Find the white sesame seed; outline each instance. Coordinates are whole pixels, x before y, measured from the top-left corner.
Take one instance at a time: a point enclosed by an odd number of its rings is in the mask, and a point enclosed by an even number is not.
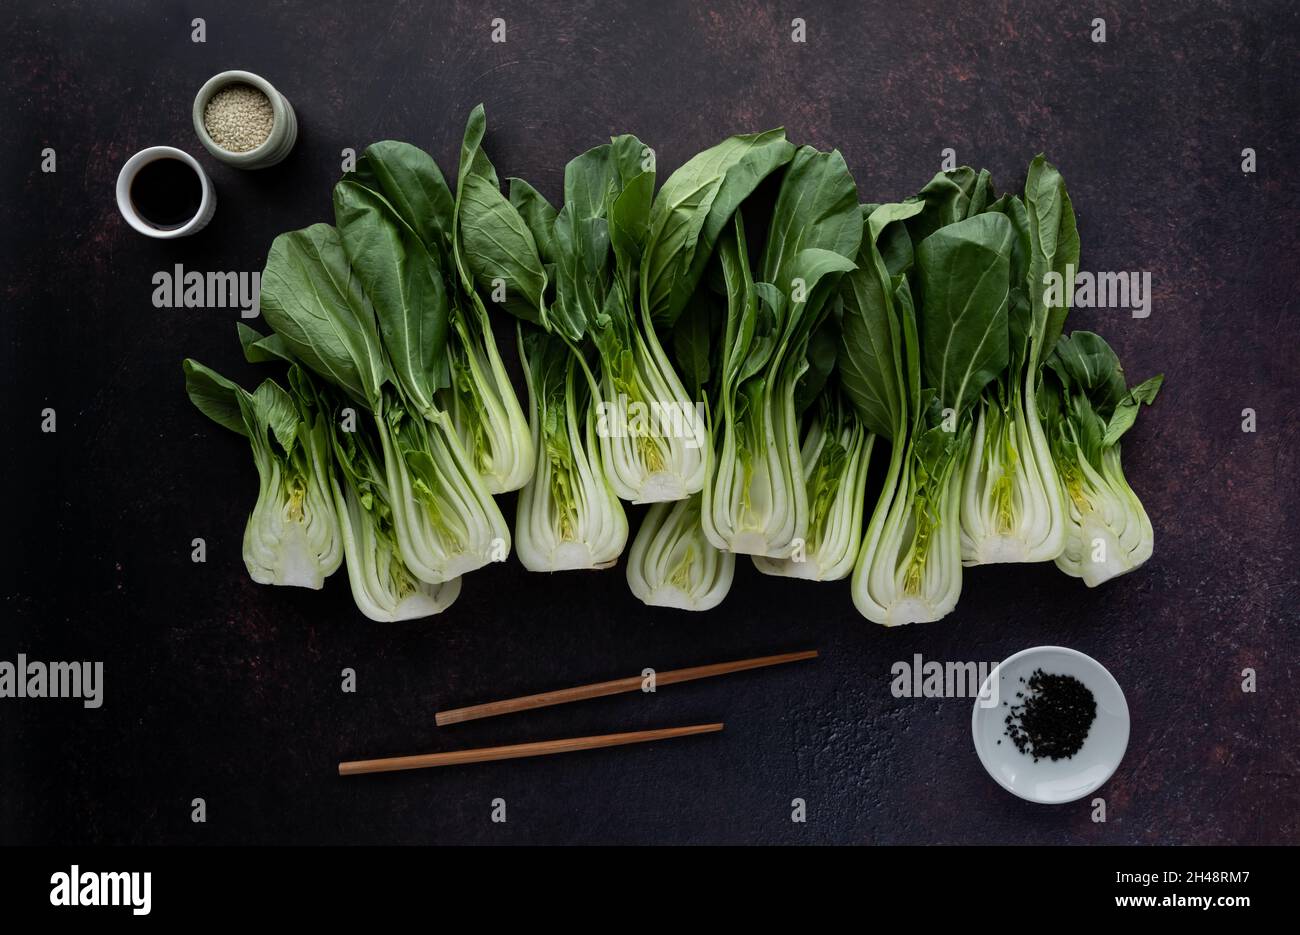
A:
[[[237,153],[251,151],[264,143],[270,136],[275,121],[271,102],[262,91],[247,84],[228,85],[212,95],[204,107],[203,122],[208,134],[217,145],[228,151]]]

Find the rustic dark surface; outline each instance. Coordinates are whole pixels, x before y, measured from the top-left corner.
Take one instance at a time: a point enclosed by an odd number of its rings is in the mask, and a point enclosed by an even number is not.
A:
[[[478,842],[741,842],[1300,843],[1297,412],[1297,146],[1300,14],[1290,2],[1212,3],[889,3],[849,15],[824,4],[405,3],[375,14],[367,3],[24,3],[4,12],[4,245],[2,658],[97,659],[106,663],[105,706],[92,712],[71,701],[0,700],[0,842]],[[723,135],[785,124],[793,140],[842,149],[867,201],[906,196],[929,178],[946,146],[1011,189],[1040,149],[1064,171],[1080,220],[1085,270],[1151,270],[1155,305],[1145,321],[1118,311],[1076,310],[1071,325],[1102,331],[1136,379],[1163,370],[1166,388],[1126,445],[1125,466],[1156,527],[1156,556],[1140,571],[1092,592],[1048,566],[974,569],[949,620],[887,631],[856,616],[845,583],[820,585],[765,578],[741,561],[733,594],[719,610],[699,617],[642,607],[627,592],[622,573],[536,577],[513,561],[472,575],[452,611],[433,621],[377,626],[354,611],[343,573],[317,593],[254,586],[243,571],[239,542],[256,483],[245,443],[210,424],[184,398],[179,360],[190,355],[251,381],[233,333],[236,310],[155,310],[150,275],[164,268],[258,270],[275,233],[327,218],[341,150],[389,136],[414,141],[452,168],[467,111],[482,100],[489,116],[488,149],[503,175],[523,175],[556,197],[565,160],[615,132],[634,131],[658,150],[662,175]],[[896,700],[888,690],[895,659],[995,660],[1041,642],[1074,646],[1107,664],[1124,688],[1134,719],[1128,757],[1102,793],[1109,821],[1092,823],[1088,802],[1048,809],[1016,800],[989,780],[971,749],[969,700]],[[209,75],[230,67],[259,71],[290,97],[302,125],[298,147],[282,166],[252,175],[223,167],[203,153],[189,124],[192,95]],[[137,237],[115,213],[112,182],[128,155],[150,144],[174,144],[198,154],[219,188],[217,218],[202,235],[173,244]],[[813,646],[818,662],[438,730],[435,709],[626,674]],[[728,723],[722,735],[510,764],[339,780],[337,760],[715,720]],[[189,562],[192,537],[208,539],[208,564]],[[58,434],[38,431],[44,406],[58,410]],[[339,692],[341,668],[357,669],[359,692]],[[57,149],[58,173],[38,171],[43,146]],[[790,823],[791,798],[808,801],[808,823]],[[207,799],[208,823],[190,823],[190,800]],[[489,42],[491,17],[507,20],[507,43]],[[192,17],[207,17],[207,43],[190,42]],[[794,15],[807,19],[807,44],[789,41]],[[1107,43],[1089,41],[1092,17],[1107,19]],[[488,820],[495,797],[508,801],[508,824]],[[1242,148],[1258,151],[1259,172],[1242,174]],[[1258,693],[1239,690],[1244,667],[1258,670]],[[1245,407],[1258,411],[1258,432],[1241,431]]]

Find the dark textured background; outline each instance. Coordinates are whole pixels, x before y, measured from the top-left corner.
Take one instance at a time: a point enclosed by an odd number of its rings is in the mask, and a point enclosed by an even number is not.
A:
[[[0,701],[0,842],[1088,842],[1300,842],[1297,519],[1297,107],[1299,14],[1290,2],[1212,3],[874,3],[851,15],[821,3],[588,3],[398,4],[381,13],[356,3],[6,3],[4,18],[4,291],[0,658],[104,659],[107,703],[95,712],[68,701]],[[567,158],[617,132],[634,131],[658,150],[662,175],[724,135],[784,124],[795,141],[842,148],[866,201],[906,196],[931,176],[946,146],[1011,189],[1040,149],[1064,171],[1080,220],[1085,270],[1151,270],[1155,285],[1152,317],[1080,309],[1070,322],[1105,333],[1135,379],[1163,370],[1166,389],[1130,438],[1124,463],[1155,524],[1156,555],[1143,569],[1093,592],[1047,565],[972,570],[957,612],[941,623],[886,630],[857,618],[845,582],[821,585],[764,578],[742,561],[728,602],[703,617],[644,608],[627,592],[622,572],[530,577],[514,562],[473,574],[452,611],[433,621],[378,626],[354,611],[342,572],[320,593],[256,587],[243,571],[239,542],[256,484],[246,445],[200,417],[183,394],[180,358],[191,355],[251,381],[234,336],[235,310],[154,310],[149,276],[163,268],[258,270],[274,233],[327,218],[341,150],[389,136],[414,141],[452,168],[466,114],[482,100],[489,116],[488,149],[503,175],[522,174],[555,198]],[[1074,646],[1107,664],[1125,689],[1134,720],[1127,759],[1105,788],[1110,821],[1092,824],[1087,803],[1046,809],[1014,799],[988,779],[971,749],[969,700],[895,700],[888,691],[890,663],[913,657],[993,661],[1040,642]],[[203,154],[190,125],[191,96],[209,75],[230,67],[261,72],[291,99],[302,126],[297,150],[278,168],[247,175]],[[219,190],[217,218],[201,236],[169,244],[134,235],[115,212],[112,182],[131,152],[170,143],[199,154]],[[439,731],[435,708],[626,674],[812,646],[821,661]],[[533,761],[339,780],[337,760],[718,719],[724,735]],[[209,563],[190,564],[189,540],[207,537]],[[789,42],[791,16],[808,19],[807,45]],[[38,171],[40,148],[57,148],[58,174]],[[507,19],[508,43],[489,43],[490,17]],[[39,433],[43,406],[58,409],[57,435]],[[207,17],[207,44],[189,42],[191,17]],[[358,694],[338,691],[343,666],[358,670]],[[208,824],[190,824],[192,797],[207,798]],[[509,801],[508,824],[488,821],[493,797]],[[794,796],[808,800],[808,824],[788,821]],[[1108,20],[1107,44],[1088,41],[1094,15]],[[1238,689],[1245,666],[1259,670],[1258,694]],[[1244,146],[1258,150],[1259,173],[1240,172]],[[1242,408],[1258,410],[1258,433],[1240,431]]]

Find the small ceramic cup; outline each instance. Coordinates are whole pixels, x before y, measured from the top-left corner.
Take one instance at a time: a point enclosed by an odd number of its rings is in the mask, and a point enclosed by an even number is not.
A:
[[[158,239],[174,239],[191,235],[203,229],[213,217],[216,205],[215,189],[210,179],[195,158],[182,150],[167,146],[154,146],[140,151],[128,159],[119,173],[116,184],[116,201],[120,212],[129,225],[141,234]],[[162,158],[172,158],[185,163],[196,173],[201,185],[201,196],[199,209],[192,219],[177,227],[162,228],[152,225],[136,208],[131,197],[131,188],[136,176],[145,165]]]
[[[233,167],[244,169],[261,169],[277,164],[289,154],[297,140],[297,125],[296,114],[287,99],[262,77],[247,71],[233,70],[219,73],[208,80],[196,95],[192,109],[193,125],[202,144],[215,158]],[[262,92],[270,102],[273,114],[273,122],[270,135],[260,146],[245,152],[233,152],[218,145],[209,134],[204,123],[204,109],[215,92],[234,84],[246,84]]]

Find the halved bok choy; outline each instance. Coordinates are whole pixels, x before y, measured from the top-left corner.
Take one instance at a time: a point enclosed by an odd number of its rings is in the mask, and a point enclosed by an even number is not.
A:
[[[437,394],[439,406],[446,411],[471,462],[491,494],[520,488],[532,472],[533,454],[527,424],[497,346],[486,307],[476,287],[475,272],[510,311],[529,320],[539,320],[545,278],[527,230],[520,231],[518,219],[499,191],[494,170],[479,146],[485,128],[481,105],[470,116],[455,198],[435,161],[423,150],[404,142],[384,141],[370,145],[358,160],[356,170],[344,181],[372,190],[386,202],[390,222],[403,224],[421,241],[437,273],[446,310],[446,376]]]
[[[987,386],[982,396],[971,448],[964,467],[961,517],[963,561],[969,565],[1009,562],[1035,562],[1055,559],[1064,548],[1066,532],[1065,499],[1037,404],[1042,369],[1063,328],[1074,286],[1071,281],[1053,297],[1045,282],[1050,273],[1064,278],[1079,265],[1079,242],[1073,210],[1060,173],[1039,155],[1030,164],[1023,200],[1009,194],[983,208],[1006,215],[1013,229],[1009,291],[1009,363],[1007,369]]]
[[[645,604],[699,612],[718,606],[729,592],[734,578],[735,554],[718,549],[708,540],[701,525],[702,493],[696,493],[681,501],[651,504],[632,542],[625,571],[631,592]],[[718,363],[717,347],[726,311],[708,290],[700,288],[674,326],[672,338],[684,384],[705,412],[717,402],[714,381]]]
[[[250,577],[258,583],[319,589],[342,561],[343,547],[332,489],[332,471],[328,423],[310,384],[300,371],[290,373],[291,391],[268,378],[251,393],[191,358],[183,362],[187,394],[198,409],[217,423],[249,438],[259,479],[258,497],[244,529],[243,558]]]
[[[841,382],[868,429],[890,440],[892,449],[885,485],[865,534],[851,585],[854,603],[867,619],[890,626],[941,619],[957,605],[962,581],[960,545],[961,467],[969,448],[974,406],[984,388],[1007,365],[1007,287],[1012,234],[1010,222],[1001,213],[984,214],[938,228],[912,249],[902,236],[907,221],[922,214],[923,201],[875,207],[868,217],[858,269],[848,276],[844,299],[844,342],[840,362]],[[909,274],[916,280],[918,296],[914,299]]]
[[[638,284],[643,250],[649,235],[655,174],[653,155],[635,136],[622,135],[571,160],[565,168],[564,202],[555,219],[551,238],[556,286],[552,317],[558,330],[572,340],[585,333],[597,352],[595,404],[601,456],[610,484],[620,498],[634,502],[655,502],[681,499],[700,489],[704,474],[706,431],[647,317],[638,310]]]
[[[719,417],[702,505],[702,525],[711,543],[723,550],[782,559],[790,558],[807,536],[809,517],[800,451],[799,415],[794,398],[808,366],[807,345],[827,309],[827,301],[842,274],[853,269],[863,233],[855,183],[838,151],[825,153],[806,146],[798,149],[783,174],[767,233],[759,271],[763,281],[754,281],[741,214],[718,248],[729,301],[721,363]]]
[[[383,459],[378,453],[368,431],[343,431],[336,419],[332,442],[342,482],[332,476],[332,491],[338,512],[350,586],[356,606],[367,617],[378,622],[393,622],[436,615],[449,607],[460,594],[461,580],[458,576],[437,584],[419,579],[405,563],[395,524],[394,498],[388,483]]]
[[[531,479],[520,492],[516,518],[516,548],[521,563],[530,571],[559,571],[607,568],[615,564],[627,541],[628,525],[624,509],[604,471],[591,403],[594,380],[586,371],[586,365],[562,338],[520,324],[520,357],[525,367],[530,400],[531,428],[537,461]]]
[[[806,540],[798,545],[790,558],[780,559],[757,555],[753,557],[754,565],[765,574],[822,581],[846,578],[853,570],[862,542],[868,467],[876,435],[865,430],[856,413],[844,401],[838,388],[832,383],[824,390],[804,436],[801,453],[809,516]]]
[[[644,604],[692,611],[704,611],[718,606],[730,591],[735,570],[735,555],[715,548],[704,535],[700,523],[702,495],[697,493],[689,498],[671,503],[653,503],[645,516],[629,551],[626,574],[631,592]]]
[[[1162,384],[1164,375],[1157,375],[1129,389],[1117,356],[1101,337],[1090,332],[1078,331],[1060,338],[1047,365],[1054,379],[1045,379],[1041,398],[1055,461],[1067,495],[1065,546],[1056,563],[1059,569],[1093,587],[1138,567],[1153,554],[1154,531],[1145,509],[1125,478],[1121,462],[1120,439],[1132,426],[1142,405],[1151,405]]]

